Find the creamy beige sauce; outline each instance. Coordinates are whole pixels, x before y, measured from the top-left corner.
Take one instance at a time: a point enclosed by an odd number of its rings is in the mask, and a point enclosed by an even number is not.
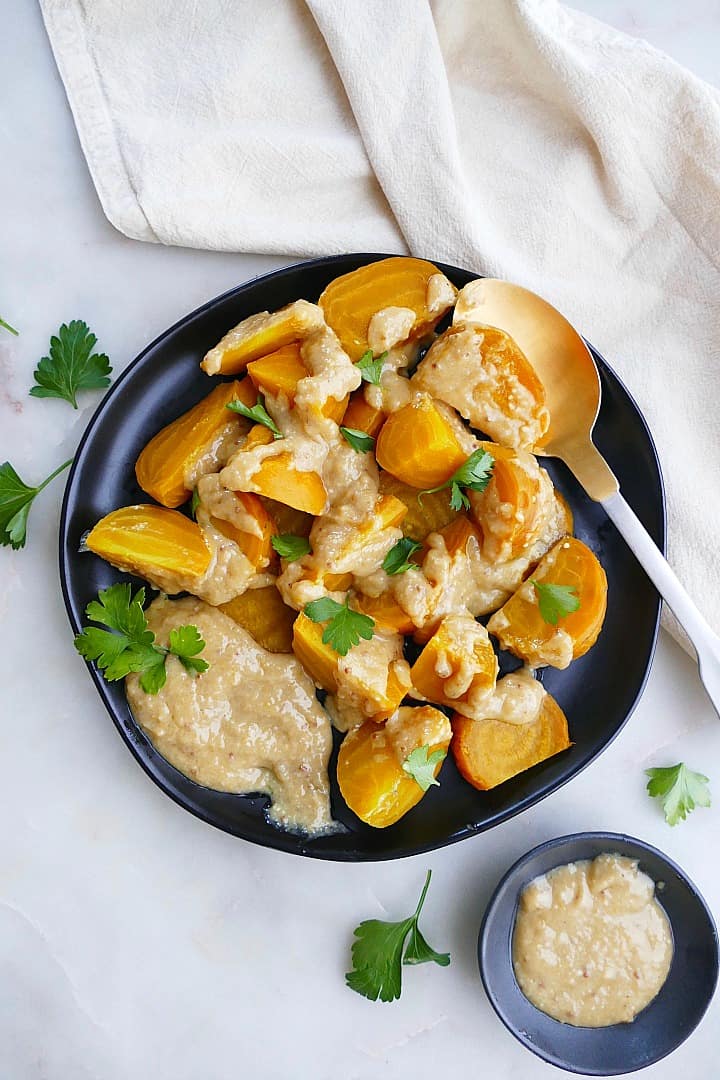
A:
[[[238,416],[224,425],[214,438],[193,460],[184,475],[184,483],[187,489],[192,490],[201,478],[209,474],[215,473],[226,464],[229,459],[243,444],[250,426],[250,422]]]
[[[265,311],[250,316],[228,331],[217,345],[208,351],[200,365],[208,375],[214,375],[222,371],[223,359],[226,352],[239,348],[251,339],[284,324],[291,326],[295,339],[301,339],[325,325],[323,312],[318,306],[307,301],[300,299],[273,313]]]
[[[192,597],[173,602],[159,597],[147,609],[148,624],[161,644],[167,644],[170,629],[187,623],[197,626],[206,644],[202,656],[211,665],[203,675],[192,677],[172,655],[167,658],[167,682],[157,695],[144,693],[135,674],[126,680],[128,701],[135,717],[160,754],[176,768],[197,783],[216,790],[243,794],[261,792],[271,796],[270,820],[287,828],[313,833],[332,829],[327,767],[332,745],[330,721],[316,698],[314,685],[295,656],[270,653],[256,644],[252,637],[229,617]]]
[[[482,351],[483,335],[479,327],[460,325],[437,339],[418,366],[415,376],[417,387],[452,406],[475,427],[503,445],[514,448],[532,448],[540,439],[547,428],[549,420],[547,410],[539,405],[531,391],[505,368],[501,369]]]
[[[495,719],[506,723],[520,725],[536,723],[540,715],[546,693],[542,685],[535,679],[531,669],[523,668],[508,674],[498,680],[495,690],[483,704],[482,714],[478,719]]]
[[[416,319],[416,315],[413,309],[402,307],[387,307],[374,314],[369,321],[367,333],[368,344],[374,355],[378,355],[407,340],[413,329]]]
[[[591,861],[571,862],[533,880],[522,892],[513,937],[513,967],[522,992],[535,1006],[556,1019],[575,1026],[599,1027],[632,1021],[658,993],[667,978],[673,954],[673,940],[669,920],[654,896],[654,881],[640,870],[635,860],[612,854],[603,854]]]
[[[328,696],[329,708],[335,726],[344,731],[356,726],[380,712],[391,671],[408,692],[411,686],[409,663],[403,658],[403,638],[398,634],[380,632],[376,629],[373,637],[368,640],[363,639],[343,657],[338,657],[337,672],[337,693]]]
[[[493,686],[472,685],[478,672],[474,649],[490,645],[487,630],[470,615],[455,614],[444,617],[437,629],[443,644],[438,649],[434,664],[434,673],[442,682],[442,695],[455,703],[457,711],[472,717],[483,717],[486,704],[493,694]],[[492,680],[494,684],[498,668],[495,660]],[[467,699],[459,702],[460,697]]]
[[[429,314],[433,317],[442,315],[452,306],[456,299],[457,291],[455,287],[443,273],[437,273],[429,277],[426,289],[426,306]]]
[[[385,728],[389,742],[401,767],[414,749],[424,746],[433,746],[440,743],[448,744],[452,735],[452,728],[446,715],[432,706],[402,706],[386,721]]]

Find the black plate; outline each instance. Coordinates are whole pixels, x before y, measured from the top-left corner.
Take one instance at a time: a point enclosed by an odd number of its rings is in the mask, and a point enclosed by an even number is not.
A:
[[[279,830],[264,819],[265,798],[230,795],[199,786],[166,763],[134,722],[121,684],[108,684],[91,665],[90,670],[98,691],[128,747],[155,782],[178,803],[212,825],[256,843],[304,855],[339,860],[385,859],[410,855],[454,842],[493,826],[537,802],[582,770],[620,731],[643,689],[654,650],[660,610],[659,597],[601,507],[590,501],[562,463],[549,461],[546,468],[574,511],[576,534],[596,552],[607,572],[609,591],[606,624],[594,649],[564,672],[548,669],[542,679],[568,716],[573,748],[487,793],[480,793],[461,779],[450,756],[442,768],[442,788],[433,788],[416,807],[395,825],[380,831],[365,825],[343,804],[333,776],[333,813],[348,831],[311,840]],[[198,366],[200,358],[233,325],[256,311],[273,310],[300,297],[315,300],[331,279],[385,255],[352,254],[298,264],[251,281],[215,299],[180,321],[145,349],[114,384],[91,421],[79,447],[67,483],[60,529],[60,578],[73,631],[79,630],[87,601],[122,576],[100,558],[79,551],[82,536],[98,519],[119,506],[148,501],[134,477],[134,463],[141,449],[158,430],[206,395],[212,384]],[[600,356],[593,351],[601,372],[603,399],[596,431],[596,443],[617,475],[625,497],[657,543],[663,547],[665,531],[664,502],[659,465],[650,434],[636,405]],[[437,263],[456,285],[461,286],[478,275]],[[517,660],[500,654],[501,671],[517,666]]]
[[[712,914],[697,888],[674,862],[649,844],[622,834],[591,832],[557,838],[537,847],[517,861],[500,882],[486,910],[479,937],[479,961],[482,980],[492,1006],[504,1024],[521,1043],[543,1059],[563,1069],[585,1075],[610,1076],[632,1072],[652,1064],[676,1049],[695,1029],[710,1004],[718,979],[718,936]],[[558,1022],[533,1006],[519,988],[513,972],[511,945],[519,896],[524,886],[537,876],[566,863],[582,859],[592,859],[605,851],[638,859],[640,869],[657,882],[657,898],[669,918],[674,938],[674,954],[667,980],[654,1000],[630,1023],[599,1028],[576,1027]]]

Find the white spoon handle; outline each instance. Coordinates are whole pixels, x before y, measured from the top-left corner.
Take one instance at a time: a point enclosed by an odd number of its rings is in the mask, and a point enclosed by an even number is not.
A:
[[[714,632],[701,614],[654,542],[622,495],[618,493],[603,500],[601,504],[686,633],[696,651],[700,677],[716,711],[720,717],[720,638]]]

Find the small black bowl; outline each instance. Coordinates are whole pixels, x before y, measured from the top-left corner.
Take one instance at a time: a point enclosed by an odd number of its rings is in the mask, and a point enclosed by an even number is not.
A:
[[[612,1076],[648,1067],[673,1051],[694,1031],[710,1004],[718,979],[718,935],[712,914],[697,888],[674,862],[649,844],[621,833],[586,832],[553,839],[533,849],[514,864],[499,883],[487,907],[480,932],[478,949],[481,978],[492,1007],[506,1027],[523,1045],[544,1060],[567,1071],[594,1076]],[[578,1027],[558,1022],[535,1007],[523,994],[514,976],[511,951],[513,931],[521,890],[535,877],[561,865],[610,852],[637,859],[640,868],[658,884],[657,898],[669,918],[674,938],[674,954],[668,978],[656,997],[632,1022],[599,1028]]]

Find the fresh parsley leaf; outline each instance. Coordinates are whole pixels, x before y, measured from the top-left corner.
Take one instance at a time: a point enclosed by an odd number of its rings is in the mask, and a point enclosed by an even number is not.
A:
[[[267,411],[262,396],[258,396],[257,402],[254,406],[250,407],[239,401],[235,400],[229,403],[226,407],[230,410],[266,427],[273,433],[275,439],[280,439],[285,437]]]
[[[708,807],[712,804],[708,777],[688,769],[684,762],[674,766],[646,769],[646,775],[650,778],[647,784],[648,794],[661,800],[666,821],[672,826],[685,819],[696,806]]]
[[[171,630],[169,636],[169,652],[178,658],[185,668],[192,673],[202,673],[208,669],[209,665],[206,661],[197,656],[205,647],[205,643],[197,627],[193,625],[185,625]]]
[[[440,966],[447,967],[450,963],[450,953],[439,953],[430,946],[420,931],[415,921],[412,927],[403,959],[404,965],[414,965],[429,962],[434,962]]]
[[[6,321],[0,317],[0,326],[15,336],[19,336],[19,332]]]
[[[9,462],[4,462],[0,467],[0,545],[11,545],[15,551],[25,545],[28,515],[35,497],[58,475],[72,463],[71,458],[60,466],[39,485],[35,487],[29,486],[23,482]]]
[[[432,786],[439,786],[439,782],[435,776],[435,766],[445,759],[447,751],[441,748],[429,754],[430,746],[426,744],[421,747],[414,749],[407,757],[402,766],[403,770],[414,779],[424,793]]]
[[[362,922],[354,931],[355,938],[351,951],[353,970],[346,974],[346,983],[352,989],[371,1000],[392,1001],[400,998],[402,986],[402,964],[413,965],[431,961],[446,967],[450,962],[450,955],[436,952],[427,942],[419,931],[418,921],[425,899],[431,878],[429,870],[418,904],[413,916],[398,922],[390,922],[373,919]],[[403,957],[403,949],[409,934],[409,940]]]
[[[533,579],[531,582],[537,594],[539,610],[543,620],[551,625],[556,626],[559,619],[578,610],[581,606],[576,587],[568,585],[561,585],[538,582]]]
[[[198,507],[201,502],[197,487],[196,486],[193,490],[190,502],[190,512],[193,519],[196,520],[196,515]]]
[[[424,490],[418,494],[418,500],[421,504],[423,495],[450,488],[450,503],[452,510],[470,509],[470,502],[463,488],[481,492],[485,489],[490,481],[494,464],[494,459],[490,453],[481,448],[472,453],[448,480],[434,488]]]
[[[290,561],[294,561],[311,552],[311,546],[307,538],[291,534],[273,535],[270,541],[274,550],[282,557]]]
[[[360,371],[363,380],[373,385],[380,385],[384,361],[388,355],[387,351],[373,358],[372,350],[367,350],[357,362],[356,365]]]
[[[422,544],[407,537],[403,537],[392,547],[383,560],[382,568],[388,575],[393,576],[403,573],[411,569],[418,569],[417,564],[408,561],[411,555],[423,548]]]
[[[35,383],[30,390],[30,395],[43,398],[52,397],[64,399],[77,409],[77,391],[85,389],[102,389],[110,384],[111,366],[107,355],[93,352],[97,339],[83,320],[75,320],[61,326],[56,336],[51,337],[49,355],[41,359],[34,373]]]
[[[344,438],[354,451],[362,453],[366,453],[372,451],[375,445],[375,438],[362,431],[340,426],[340,430]]]
[[[327,597],[322,597],[305,605],[304,612],[312,621],[318,623],[327,622],[322,638],[323,643],[328,645],[341,656],[347,655],[351,648],[357,645],[361,638],[369,640],[373,637],[375,624],[372,618],[349,608],[349,603],[347,595],[343,605]]]
[[[132,672],[138,673],[141,687],[147,693],[156,694],[166,682],[166,658],[169,653],[175,655],[187,670],[193,673],[202,673],[210,666],[197,655],[206,646],[197,628],[191,624],[170,630],[168,649],[156,644],[154,633],[148,627],[143,605],[145,600],[145,588],[140,588],[133,594],[130,584],[118,583],[98,593],[98,599],[89,603],[86,609],[86,618],[110,629],[87,626],[74,639],[75,648],[87,661],[95,661],[107,681],[117,681]]]

